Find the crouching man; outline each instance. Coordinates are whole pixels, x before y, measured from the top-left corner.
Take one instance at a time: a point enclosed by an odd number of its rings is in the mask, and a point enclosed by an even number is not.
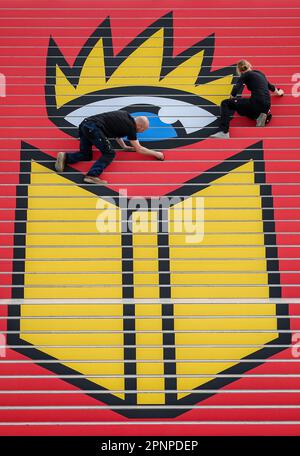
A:
[[[58,152],[55,168],[57,172],[63,172],[66,164],[70,165],[80,161],[88,161],[92,160],[92,145],[96,145],[102,155],[96,160],[83,179],[84,182],[94,184],[107,184],[107,182],[99,178],[104,169],[112,162],[115,157],[115,152],[112,148],[109,139],[115,139],[121,147],[125,150],[153,156],[160,161],[164,160],[164,153],[148,149],[142,146],[137,139],[137,133],[143,132],[149,128],[149,121],[147,117],[141,116],[134,118],[125,111],[120,110],[100,114],[85,118],[79,126],[80,148],[79,152],[70,153]],[[127,137],[131,146],[126,145],[122,137]]]
[[[240,60],[237,65],[237,73],[240,77],[232,90],[230,99],[224,100],[221,104],[221,111],[219,131],[211,136],[213,138],[229,138],[229,125],[235,111],[240,115],[256,120],[256,127],[263,127],[270,122],[272,115],[270,110],[271,104],[271,100],[269,91],[280,97],[284,95],[284,91],[270,83],[262,72],[258,70],[253,70],[251,64],[245,60]],[[245,84],[251,94],[249,98],[240,97],[236,98],[237,95]]]

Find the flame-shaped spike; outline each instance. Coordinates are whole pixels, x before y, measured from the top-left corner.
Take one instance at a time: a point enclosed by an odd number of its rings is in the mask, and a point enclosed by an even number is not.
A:
[[[202,50],[182,63],[176,68],[170,72],[160,81],[159,85],[166,87],[170,87],[186,91],[193,93],[195,87],[195,83],[198,77],[201,67],[203,60],[204,54],[204,50]]]
[[[73,67],[69,66],[55,41],[51,38],[49,44],[47,67],[47,77],[46,92],[49,117],[55,117],[56,111],[72,101],[89,94],[107,89],[132,86],[148,86],[174,89],[192,94],[203,98],[218,105],[229,96],[232,88],[234,68],[229,66],[213,72],[210,69],[212,63],[214,50],[214,35],[209,36],[196,43],[177,56],[173,56],[173,19],[172,14],[167,14],[153,23],[127,45],[118,55],[114,55],[113,51],[110,22],[108,18],[96,29],[80,51]]]
[[[73,99],[92,92],[106,88],[106,82],[104,56],[103,41],[101,37],[98,41],[87,57],[82,67],[78,84],[75,88],[71,83],[70,83],[60,67],[56,64],[56,85],[55,87],[56,101],[57,109]]]
[[[212,81],[208,83],[196,86],[193,87],[192,92],[197,95],[203,98],[208,100],[217,105],[220,105],[223,100],[229,98],[232,88],[233,79],[233,75],[228,75],[221,78]]]
[[[164,51],[164,29],[161,28],[128,56],[126,60],[123,61],[113,74],[107,83],[107,88],[123,86],[142,85],[146,86],[157,85],[159,82],[161,70]]]

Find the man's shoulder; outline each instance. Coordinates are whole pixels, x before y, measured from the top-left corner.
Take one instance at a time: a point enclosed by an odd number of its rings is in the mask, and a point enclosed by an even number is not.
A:
[[[125,120],[125,121],[129,121],[130,124],[134,124],[134,119],[128,112],[124,110],[119,110],[121,111],[117,111],[121,113],[121,118]]]
[[[129,120],[133,120],[132,116],[126,111],[124,110],[119,110],[117,111],[112,111],[110,112],[110,116],[116,118],[114,119],[125,120],[123,121]]]
[[[257,75],[259,75],[265,77],[265,75],[262,71],[258,70],[252,70],[253,73]]]
[[[125,110],[118,110],[116,111],[111,111],[114,115],[121,116],[123,116],[128,117],[129,115],[127,111]]]

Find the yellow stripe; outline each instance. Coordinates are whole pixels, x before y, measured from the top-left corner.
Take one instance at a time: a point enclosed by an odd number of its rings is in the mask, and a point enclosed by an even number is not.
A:
[[[99,199],[88,192],[39,164],[32,163],[31,183],[29,187],[27,232],[26,241],[26,259],[37,259],[38,261],[27,261],[25,272],[36,272],[25,276],[25,284],[24,299],[57,298],[55,299],[122,298],[122,273],[121,240],[120,232],[102,234],[98,232],[96,224],[97,218],[102,212],[96,206]],[[27,316],[78,316],[78,318],[66,319],[57,318],[48,320],[41,318],[22,320],[21,331],[50,331],[42,334],[21,334],[22,338],[35,345],[104,345],[106,348],[90,348],[86,349],[68,348],[41,348],[40,350],[57,359],[102,360],[108,362],[100,363],[61,363],[87,376],[94,374],[124,375],[123,348],[107,348],[110,345],[124,345],[124,335],[115,331],[123,331],[123,306],[97,306],[72,304],[63,306],[44,304],[43,305],[22,306],[22,315]],[[107,378],[89,378],[91,382],[109,389],[124,390],[124,378]],[[63,202],[62,208],[67,209],[66,201],[70,203],[69,210],[59,211],[60,198],[63,191],[64,196],[73,197]],[[68,274],[77,271],[86,272],[89,271],[105,271],[110,270],[112,274]],[[91,331],[110,331],[112,334],[77,334],[82,330]],[[95,314],[100,317],[119,316],[119,319],[94,319]],[[75,334],[53,334],[52,331],[75,331]],[[58,261],[58,259],[82,258],[82,261]],[[119,210],[112,205],[115,216],[120,217]],[[56,184],[40,187],[36,185],[40,183]],[[77,236],[79,232],[92,234],[85,236]],[[75,247],[64,248],[65,244],[74,244]],[[75,203],[80,210],[71,210]],[[33,174],[46,170],[48,174]],[[63,183],[68,183],[68,187],[59,187]],[[71,235],[57,234],[69,231]],[[124,399],[124,393],[115,395]],[[32,233],[45,233],[33,237]],[[67,218],[70,223],[59,221]],[[88,247],[93,244],[97,244],[97,248]],[[104,261],[113,258],[119,261]],[[80,316],[92,317],[87,319],[80,318]],[[103,287],[108,284],[116,286]],[[115,363],[110,360],[120,361]],[[48,210],[54,207],[58,209]],[[50,247],[56,245],[62,247]]]
[[[250,161],[213,182],[210,186],[194,194],[191,198],[198,202],[200,197],[204,197],[204,210],[201,218],[196,212],[195,207],[183,214],[184,203],[180,203],[170,210],[170,244],[171,283],[178,286],[172,288],[172,298],[269,298],[268,276],[266,266],[266,252],[264,244],[263,223],[259,185],[255,184],[253,162]],[[247,304],[243,305],[183,305],[175,304],[174,309],[175,316],[186,315],[222,315],[226,317],[235,316],[235,318],[175,319],[176,345],[185,344],[254,344],[263,345],[276,337],[277,322],[275,316],[275,306],[270,304],[262,305]],[[212,378],[219,372],[236,364],[228,362],[210,363],[208,359],[240,359],[252,353],[256,348],[200,349],[176,348],[177,374],[212,374]],[[193,242],[193,238],[187,238],[187,229],[179,236],[174,234],[174,222],[182,210],[182,217],[189,217],[199,229],[204,228],[204,236]],[[176,331],[217,331],[274,330],[274,334],[254,333],[225,333],[197,334],[180,333]],[[209,382],[205,379],[178,379],[178,389],[191,389]],[[190,273],[181,275],[172,273],[179,270],[194,271],[207,271],[203,274]],[[207,359],[207,363],[188,362],[189,359]],[[241,197],[241,191],[252,197],[246,199]],[[235,195],[235,197],[224,199],[219,195]],[[269,318],[255,318],[260,314],[270,316]],[[241,207],[252,207],[256,210],[242,210]],[[238,218],[244,219],[239,223],[231,223]],[[226,234],[215,234],[208,231],[218,231]],[[178,244],[185,244],[185,247],[176,248]],[[250,318],[237,318],[247,314]],[[238,273],[245,269],[249,274]],[[179,399],[187,394],[178,394]],[[241,243],[242,247],[233,247]],[[238,257],[239,261],[230,261]],[[204,219],[204,227],[200,223]],[[233,230],[238,234],[230,234]]]
[[[134,295],[135,299],[144,298],[159,298],[158,252],[157,241],[157,212],[141,212],[139,213],[133,213],[133,258],[156,258],[150,264],[146,261],[134,262],[134,285],[141,283],[146,283],[154,285],[152,288],[135,288]],[[136,334],[136,341],[137,375],[153,374],[160,375],[164,374],[163,354],[163,340],[162,333],[156,334]],[[150,305],[136,304],[135,309],[136,318],[135,323],[137,331],[148,330],[162,331],[162,319],[142,319],[137,317],[146,316],[162,316],[162,306],[157,304]],[[137,390],[164,390],[164,378],[137,378]],[[137,393],[137,404],[165,404],[165,395],[162,393]],[[142,363],[137,360],[162,360],[162,363]],[[158,348],[147,348],[137,347],[140,345],[158,345]],[[150,248],[142,247],[148,243],[156,246]],[[146,269],[147,273],[139,276],[135,273],[145,271]],[[154,226],[156,232],[153,234]],[[144,235],[139,235],[142,231]]]

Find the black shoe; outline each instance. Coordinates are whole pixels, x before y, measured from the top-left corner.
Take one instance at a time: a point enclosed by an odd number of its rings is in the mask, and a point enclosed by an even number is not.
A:
[[[266,122],[267,125],[271,120],[272,118],[272,114],[270,110],[267,115]]]

